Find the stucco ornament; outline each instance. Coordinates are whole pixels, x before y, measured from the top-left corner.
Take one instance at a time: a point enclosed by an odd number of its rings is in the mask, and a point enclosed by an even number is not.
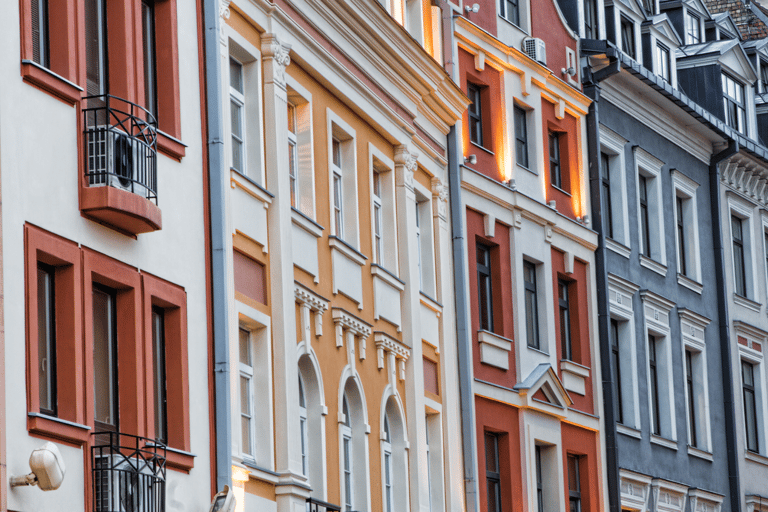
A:
[[[395,148],[396,177],[398,181],[397,185],[403,185],[412,190],[414,185],[413,175],[417,168],[417,162],[418,154],[410,152],[406,145],[400,145]]]
[[[432,192],[438,201],[435,201],[438,215],[443,219],[446,219],[447,211],[448,190],[448,186],[441,181],[440,179],[436,177],[432,179]]]
[[[229,19],[230,15],[230,11],[229,7],[231,2],[231,0],[220,0],[220,17],[227,19]]]
[[[270,63],[271,61],[271,66],[267,66],[266,70],[271,76],[265,77],[284,88],[286,84],[285,79],[285,69],[290,63],[290,45],[281,43],[276,35],[272,34],[267,34],[262,37],[262,51],[265,62]]]

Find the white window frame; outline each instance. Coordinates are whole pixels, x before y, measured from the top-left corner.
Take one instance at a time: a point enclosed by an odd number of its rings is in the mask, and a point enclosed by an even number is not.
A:
[[[752,99],[748,92],[750,88],[747,85],[737,78],[738,75],[725,71],[721,71],[721,77],[722,93],[724,104],[724,110],[725,124],[740,133],[749,136],[750,114],[749,101]],[[737,109],[741,109],[743,113],[741,120],[741,127],[737,126],[732,126],[729,124],[726,106],[728,102],[733,103]],[[734,86],[734,91],[740,90],[742,97],[741,102],[736,98],[728,93],[727,86],[729,82],[733,82]],[[738,123],[738,115],[737,117],[737,125]]]
[[[682,360],[684,371],[684,391],[686,402],[686,434],[688,438],[688,453],[709,459],[713,450],[711,434],[708,369],[706,349],[706,328],[710,320],[687,309],[678,309],[682,343]],[[692,353],[693,386],[697,393],[694,402],[697,445],[693,446],[689,435],[691,422],[689,403],[691,399],[688,393],[686,355],[687,350]]]
[[[253,382],[254,374],[254,357],[252,333],[249,329],[241,325],[238,330],[238,351],[240,348],[240,336],[244,334],[246,339],[248,357],[250,361],[250,365],[244,364],[238,356],[239,396],[241,405],[240,410],[240,415],[241,419],[240,424],[240,451],[243,458],[253,458],[255,461],[257,451],[256,444],[254,400],[255,395]],[[247,419],[249,428],[248,437],[250,446],[250,450],[246,450],[243,440],[246,437],[242,430],[243,419]],[[243,395],[247,395],[246,400],[248,407],[247,413],[242,410]],[[247,380],[247,389],[243,389],[243,379]]]
[[[615,275],[608,273],[609,289],[609,309],[610,317],[618,322],[620,341],[620,359],[619,363],[621,368],[622,408],[623,424],[617,424],[617,431],[628,436],[640,438],[639,376],[638,375],[636,330],[635,326],[634,297],[639,289],[637,285]]]
[[[294,208],[311,219],[316,219],[315,185],[314,178],[313,147],[312,94],[293,77],[286,75],[288,102],[295,107],[296,121],[296,134],[288,133],[289,139],[293,134],[296,147],[296,204]]]
[[[308,453],[309,449],[308,436],[308,419],[306,403],[307,401],[305,388],[301,372],[298,373],[299,384],[299,421],[301,445],[302,473],[305,477],[308,477],[309,469],[309,458]]]
[[[368,148],[369,158],[371,201],[371,230],[373,263],[387,269],[396,276],[399,276],[396,207],[395,203],[394,162],[370,142]],[[376,250],[376,205],[380,206],[381,226],[381,252]],[[380,195],[377,199],[374,193],[374,182],[378,175],[380,187]]]
[[[695,11],[689,7],[686,7],[684,17],[684,39],[686,45],[704,43],[704,22],[702,14],[697,11]],[[698,27],[698,36],[699,40],[697,43],[690,38],[689,26],[693,26],[693,20],[696,19],[696,24]]]
[[[343,493],[342,496],[342,506],[345,512],[353,510],[355,503],[355,478],[353,456],[353,441],[351,424],[351,420],[349,412],[349,400],[344,392],[343,404],[347,405],[345,414],[342,409],[343,422],[339,425],[341,437],[341,464],[343,477],[341,485]],[[347,484],[347,474],[349,474],[349,484]]]
[[[230,73],[229,87],[230,107],[230,116],[232,116],[232,112],[235,108],[240,112],[239,121],[239,136],[232,132],[230,142],[231,147],[230,156],[230,168],[236,170],[242,174],[247,175],[247,142],[246,127],[245,90],[246,86],[245,71],[245,66],[237,59],[231,55],[229,56],[230,70],[233,61],[240,69],[242,92],[232,87],[231,82],[232,78]],[[240,153],[239,157],[241,164],[239,169],[235,167],[235,153],[234,142],[236,139],[240,144]],[[230,126],[235,123],[231,121]]]
[[[298,176],[298,137],[296,133],[298,131],[297,110],[295,105],[289,100],[287,103],[287,114],[289,119],[287,133],[287,141],[290,153],[288,170],[291,195],[291,206],[297,209],[300,204],[300,188]],[[293,125],[293,131],[291,131],[291,125]]]
[[[383,430],[384,436],[382,443],[383,460],[382,483],[384,494],[383,508],[384,512],[393,512],[394,502],[394,493],[393,457],[392,450],[390,424],[388,417],[385,414],[384,421],[384,426]]]
[[[434,246],[434,229],[432,211],[432,192],[414,180],[415,206],[414,238],[418,254],[418,264],[420,284],[420,291],[431,298],[436,300],[437,283]]]
[[[743,445],[743,453],[747,459],[754,458],[754,452],[747,451],[747,434],[745,420],[745,406],[743,398],[743,386],[742,361],[752,364],[754,368],[753,378],[754,378],[757,431],[759,455],[764,457],[768,455],[768,434],[766,430],[766,411],[768,411],[768,397],[766,391],[766,372],[763,353],[768,343],[768,337],[765,332],[738,321],[735,324],[735,335],[746,339],[747,346],[737,342],[738,352],[738,365],[736,369],[739,397],[736,401],[740,404],[740,408],[737,412],[738,418],[741,424],[741,433]],[[755,343],[760,343],[760,351],[754,348]]]
[[[331,110],[327,108],[328,150],[329,190],[329,203],[333,208],[337,206],[334,195],[337,186],[341,193],[341,225],[337,225],[336,216],[332,210],[331,215],[331,233],[357,250],[360,250],[359,237],[357,186],[356,133],[354,129]],[[334,164],[333,144],[334,140],[338,141],[340,146],[340,167]]]
[[[673,196],[674,226],[676,250],[675,254],[678,272],[677,277],[678,283],[700,294],[703,290],[700,252],[698,212],[696,191],[700,185],[676,169],[670,171],[673,187]],[[678,216],[676,201],[678,197],[682,200],[684,236],[683,244],[685,249],[686,267],[686,274],[681,273],[681,262],[679,256],[680,250],[677,230]]]
[[[601,151],[609,156],[609,180],[611,184],[611,195],[613,238],[606,238],[606,247],[629,259],[631,243],[630,239],[626,177],[625,156],[624,149],[628,141],[613,131],[601,125],[600,132]]]
[[[638,216],[638,232],[640,261],[641,265],[666,277],[667,266],[666,249],[666,242],[664,224],[661,170],[664,163],[640,147],[634,147],[636,194],[636,200]],[[640,207],[640,175],[646,178],[649,219],[650,257],[644,256],[644,245]]]
[[[754,229],[753,206],[737,197],[732,193],[728,193],[728,206],[727,229],[730,257],[731,262],[729,271],[730,275],[731,293],[736,303],[751,309],[760,308],[754,305],[758,302],[758,295],[754,251],[755,246],[753,233]],[[742,220],[742,229],[744,252],[745,286],[746,297],[736,294],[735,283],[735,257],[733,251],[733,233],[731,222],[732,215]]]
[[[441,512],[445,511],[444,494],[443,461],[443,451],[442,428],[441,418],[443,414],[439,413],[428,413],[425,418],[426,452],[427,474],[428,478],[429,508],[430,512]]]

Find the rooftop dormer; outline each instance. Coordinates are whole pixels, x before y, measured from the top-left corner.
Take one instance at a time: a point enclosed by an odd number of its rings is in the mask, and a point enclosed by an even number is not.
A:
[[[677,83],[676,62],[676,49],[683,44],[681,39],[666,14],[659,14],[643,22],[641,30],[643,46],[643,63],[646,68],[652,71],[674,87]]]

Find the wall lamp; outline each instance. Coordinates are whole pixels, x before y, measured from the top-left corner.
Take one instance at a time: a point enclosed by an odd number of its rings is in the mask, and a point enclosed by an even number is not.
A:
[[[464,157],[464,162],[465,166],[466,164],[475,165],[477,162],[477,158],[475,154],[471,154],[469,155]]]

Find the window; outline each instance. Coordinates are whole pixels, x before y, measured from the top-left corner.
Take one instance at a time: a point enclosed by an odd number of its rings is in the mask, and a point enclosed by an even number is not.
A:
[[[382,201],[382,178],[380,172],[373,171],[373,221],[374,226],[373,239],[373,250],[374,262],[380,265],[383,263],[382,253],[383,220]]]
[[[418,258],[417,263],[418,267],[420,290],[423,291],[424,289],[423,262],[421,228],[420,226],[421,222],[420,218],[421,214],[419,203],[415,202],[415,218],[416,222],[415,227],[415,241],[418,253]]]
[[[692,365],[693,353],[689,350],[685,350],[686,382],[687,389],[688,423],[688,432],[690,445],[695,447],[698,446],[696,418],[697,418],[697,410],[696,397],[694,385],[693,364]]]
[[[764,60],[760,59],[760,74],[762,90],[762,93],[768,93],[768,60]]]
[[[725,121],[728,126],[746,135],[745,117],[746,119],[745,93],[743,85],[735,80],[724,72],[721,76],[722,82]]]
[[[700,17],[698,15],[686,10],[685,19],[685,45],[698,44],[702,42],[700,21]]]
[[[375,264],[388,270],[394,275],[398,275],[398,247],[394,176],[394,162],[372,144],[368,144],[370,176],[371,202],[372,259]]]
[[[639,175],[639,186],[640,216],[641,230],[640,234],[642,243],[642,254],[647,257],[651,257],[650,221],[649,216],[648,191],[648,180],[645,176]]]
[[[614,381],[613,400],[613,407],[615,414],[615,419],[619,424],[624,424],[623,411],[622,383],[621,378],[621,368],[619,332],[619,324],[617,320],[610,319],[609,333],[611,349],[611,358],[612,376]]]
[[[165,324],[165,312],[161,307],[154,306],[152,309],[152,338],[153,360],[153,377],[155,425],[155,438],[166,444],[168,440],[167,415],[166,361]]]
[[[418,264],[420,284],[420,291],[431,297],[435,297],[436,289],[436,275],[434,250],[431,196],[431,191],[415,183],[415,212],[416,218],[414,235],[416,247],[418,252]]]
[[[574,455],[567,455],[568,474],[569,496],[569,512],[581,512],[581,498],[580,465],[581,457]]]
[[[515,134],[516,144],[515,148],[516,152],[516,161],[518,165],[527,168],[529,167],[528,142],[527,125],[527,114],[525,110],[515,105],[514,110]]]
[[[243,67],[241,63],[230,56],[230,103],[232,147],[231,164],[232,169],[245,174],[245,148],[244,141],[245,137],[244,130],[245,111],[244,106],[245,105],[243,79]]]
[[[563,359],[569,360],[573,360],[571,332],[570,310],[569,291],[569,283],[561,279],[557,279],[559,311],[560,336],[562,355]]]
[[[675,201],[676,205],[677,243],[677,247],[679,268],[679,272],[684,275],[688,274],[686,256],[685,231],[685,227],[683,211],[683,198],[676,196]]]
[[[52,416],[57,416],[56,338],[55,305],[55,268],[38,262],[37,269],[37,298],[38,308],[37,312],[38,330],[38,352],[39,404],[40,412]]]
[[[678,277],[678,283],[701,293],[702,287],[698,284],[701,280],[701,265],[699,251],[699,237],[698,214],[696,206],[696,191],[699,185],[691,179],[677,170],[672,170],[671,174],[674,190],[673,198],[675,209],[675,230],[677,251]],[[689,279],[681,279],[681,275]]]
[[[538,310],[538,300],[536,276],[536,265],[528,261],[524,261],[523,266],[525,297],[526,330],[527,340],[527,345],[532,348],[540,349]]]
[[[481,93],[482,91],[480,87],[472,83],[468,83],[468,96],[471,102],[468,108],[469,122],[469,129],[470,141],[475,144],[482,147],[484,142],[483,135],[483,123],[482,114]]]
[[[661,418],[660,414],[658,376],[657,345],[656,336],[649,334],[648,339],[649,382],[649,386],[648,391],[651,404],[651,432],[655,435],[661,435]]]
[[[765,232],[764,233],[764,238],[765,246],[764,246],[766,262],[766,275],[768,275],[768,231],[767,231]]]
[[[157,120],[158,116],[157,103],[156,54],[155,27],[155,8],[153,0],[142,0],[142,27],[143,45],[142,43],[143,57],[144,87],[145,101],[144,106]]]
[[[640,261],[641,265],[661,275],[666,276],[666,241],[664,230],[666,217],[661,192],[661,173],[664,163],[637,145],[634,149],[638,214],[638,227],[640,243]]]
[[[652,16],[656,13],[656,9],[655,0],[642,0],[642,4],[645,11],[648,16]]]
[[[746,361],[742,361],[742,370],[743,398],[745,419],[746,441],[748,450],[755,453],[759,452],[758,423],[758,417],[756,401],[755,372],[754,365]]]
[[[549,166],[551,185],[563,190],[560,148],[560,134],[556,132],[550,131],[548,136],[549,146]]]
[[[597,4],[597,0],[585,0],[584,5],[584,34],[586,39],[599,39],[598,22],[597,11],[598,13]]]
[[[479,323],[480,329],[493,332],[493,307],[491,264],[491,252],[488,246],[482,244],[478,244],[476,249],[477,255],[478,296],[479,318]]]
[[[47,0],[30,0],[32,28],[32,49],[33,51],[32,60],[44,67],[49,68],[50,64],[49,17]]]
[[[656,48],[657,74],[664,80],[669,83],[671,82],[671,76],[670,51],[668,47],[660,43],[657,43]]]
[[[433,478],[432,469],[432,465],[430,449],[430,444],[429,423],[427,419],[426,426],[426,450],[427,472],[427,480],[429,488],[428,492],[429,500],[429,511],[432,512],[433,510],[433,497],[432,482]]]
[[[301,375],[299,373],[298,385],[299,383],[299,420],[301,443],[302,474],[309,477],[308,464],[308,428],[307,405],[303,382]]]
[[[512,23],[519,26],[520,24],[520,11],[518,3],[518,0],[501,0],[500,11],[501,16]]]
[[[93,295],[93,344],[94,378],[94,420],[97,431],[119,431],[118,400],[117,333],[116,318],[115,291],[95,283],[92,291]]]
[[[535,449],[535,464],[536,480],[537,502],[537,508],[538,512],[545,512],[544,503],[545,499],[542,472],[542,447],[536,444]]]
[[[333,193],[333,201],[334,221],[335,235],[340,238],[344,239],[344,221],[343,198],[343,190],[341,162],[341,145],[340,141],[334,138],[332,141],[332,171]]]
[[[499,437],[496,433],[486,432],[485,437],[486,482],[487,484],[487,508],[488,512],[502,512],[501,489],[501,485],[499,463]]]
[[[333,207],[330,220],[332,225],[331,234],[347,243],[351,247],[356,250],[360,250],[358,217],[356,141],[354,129],[342,119],[329,109],[326,109],[327,114],[329,138],[328,144],[330,203]],[[302,175],[309,177],[313,173],[309,172]],[[304,151],[311,151],[309,144]],[[305,195],[302,191],[302,202]]]
[[[85,0],[85,11],[86,65],[86,95],[91,96],[104,95],[107,91],[107,43],[105,31],[106,25],[106,18],[104,0]]]
[[[342,412],[344,416],[344,422],[341,426],[342,438],[342,455],[344,483],[344,511],[348,512],[353,510],[353,490],[354,486],[353,477],[352,437],[352,427],[347,397],[345,392],[343,399],[343,407]]]
[[[297,131],[296,106],[289,102],[287,105],[288,135],[288,165],[290,186],[291,204],[292,208],[298,208],[299,185],[298,180],[299,173],[298,168],[298,161],[297,146],[298,142]]]
[[[254,378],[251,342],[251,334],[247,329],[239,328],[239,363],[240,385],[240,405],[241,427],[241,450],[243,454],[253,457],[255,454],[253,443],[254,438],[253,413],[253,376]]]
[[[603,207],[605,226],[605,235],[610,238],[613,238],[613,217],[611,199],[610,166],[610,158],[608,154],[601,152],[601,156],[600,163],[602,171],[602,187],[601,187]]]
[[[384,421],[384,430],[385,438],[383,442],[384,460],[384,480],[385,512],[393,512],[393,504],[394,500],[393,491],[393,473],[392,448],[389,421],[386,415]]]
[[[630,58],[637,59],[635,48],[635,35],[634,22],[621,15],[620,22],[621,48]]]
[[[735,293],[743,297],[747,297],[746,286],[746,275],[745,252],[744,236],[742,230],[743,220],[732,214],[731,219],[732,242],[733,248],[734,272],[734,285]]]

